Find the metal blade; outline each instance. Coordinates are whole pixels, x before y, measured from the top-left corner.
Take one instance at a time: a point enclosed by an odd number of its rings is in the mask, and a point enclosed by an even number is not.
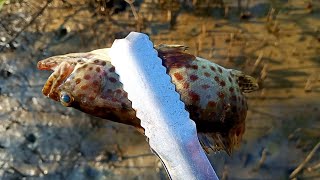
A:
[[[185,109],[185,105],[180,99],[180,95],[175,91],[175,87],[171,82],[170,76],[166,74],[166,68],[162,66],[162,62],[147,35],[139,33],[131,32],[125,39],[115,40],[110,51],[110,56],[122,83],[125,91],[128,93],[128,97],[132,102],[132,106],[136,111],[137,117],[141,120],[141,124],[145,131],[145,135],[148,137],[150,146],[162,160],[166,167],[172,179],[218,179],[198,140],[195,123],[189,118],[189,114]]]

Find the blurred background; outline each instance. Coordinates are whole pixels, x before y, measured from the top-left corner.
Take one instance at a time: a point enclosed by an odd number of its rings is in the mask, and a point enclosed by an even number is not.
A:
[[[287,179],[291,178],[302,179],[320,179],[320,25],[320,1],[316,0],[138,0],[18,0],[0,0],[0,179],[153,179],[167,179],[166,173],[157,157],[150,152],[146,139],[133,128],[87,115],[71,108],[66,108],[42,95],[41,90],[50,73],[37,70],[36,65],[38,61],[50,56],[74,52],[85,52],[99,48],[110,47],[115,38],[122,38],[132,31],[140,31],[148,34],[154,43],[179,44],[190,46],[189,52],[211,60],[226,67],[241,70],[257,78],[262,89],[248,96],[249,108],[246,124],[246,131],[241,147],[230,156],[223,152],[210,154],[209,158],[220,179]]]

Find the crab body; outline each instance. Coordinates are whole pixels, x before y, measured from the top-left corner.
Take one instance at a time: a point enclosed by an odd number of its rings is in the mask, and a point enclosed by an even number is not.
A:
[[[174,45],[159,45],[156,49],[161,60],[176,87],[176,91],[181,95],[181,100],[185,103],[186,107],[190,114],[191,118],[196,123],[199,139],[205,149],[219,150],[223,149],[230,154],[235,146],[240,142],[245,129],[245,120],[248,107],[246,99],[242,92],[250,92],[257,89],[258,86],[253,78],[244,74],[239,71],[225,68],[205,59],[194,56],[185,52],[186,47]],[[140,121],[135,115],[135,110],[131,107],[131,103],[128,99],[127,94],[124,90],[114,67],[110,62],[109,49],[105,48],[85,53],[76,53],[53,57],[43,60],[38,63],[38,68],[44,70],[53,70],[53,72],[44,86],[43,90],[43,94],[54,100],[59,101],[64,105],[73,107],[89,114],[121,123],[131,125],[143,132],[143,128],[140,125]]]

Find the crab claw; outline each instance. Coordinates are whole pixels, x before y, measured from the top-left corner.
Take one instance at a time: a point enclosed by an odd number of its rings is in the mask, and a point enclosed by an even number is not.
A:
[[[49,97],[57,101],[59,101],[60,97],[59,98],[59,93],[57,90],[58,88],[72,72],[73,71],[75,66],[72,64],[68,62],[63,62],[61,63],[57,66],[53,66],[53,64],[41,64],[41,60],[38,64],[38,68],[40,69],[50,69],[54,68],[54,71],[50,76],[44,86],[42,90],[42,92],[44,95]]]
[[[53,58],[49,58],[38,62],[37,64],[37,68],[41,70],[53,70],[60,64],[56,61],[50,60]]]
[[[87,59],[90,54],[86,53],[70,53],[70,54],[54,56],[40,61],[37,64],[37,68],[41,70],[55,70],[61,63],[66,62],[67,62],[72,65],[76,65],[78,62],[82,62]]]

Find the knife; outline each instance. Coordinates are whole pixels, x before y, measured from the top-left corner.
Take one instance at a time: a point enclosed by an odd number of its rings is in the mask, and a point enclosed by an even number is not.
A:
[[[189,114],[175,89],[175,85],[171,81],[170,75],[166,74],[166,69],[162,64],[162,62],[147,35],[136,32],[131,32],[126,38],[115,40],[110,51],[111,62],[115,67],[116,71],[119,75],[124,89],[128,94],[128,98],[132,103],[132,107],[136,110],[136,115],[141,121],[141,125],[145,130],[145,134],[152,150],[162,161],[171,179],[175,180],[184,179],[195,179],[199,180],[210,179],[219,179],[205,154],[198,140],[195,123],[190,119]]]

